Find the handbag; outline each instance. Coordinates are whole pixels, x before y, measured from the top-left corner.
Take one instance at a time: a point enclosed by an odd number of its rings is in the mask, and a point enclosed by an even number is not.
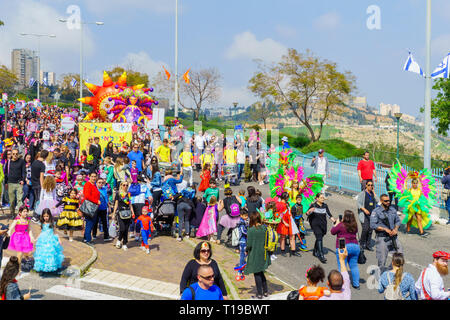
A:
[[[84,216],[90,219],[93,219],[97,210],[99,206],[99,205],[92,202],[86,199],[81,205],[80,207],[80,211],[84,214]]]
[[[117,227],[116,222],[112,221],[110,225],[108,231],[110,237],[115,238],[117,235]]]
[[[446,201],[450,196],[450,189],[447,189],[443,188],[441,192],[441,197],[443,201]]]
[[[119,217],[122,219],[130,219],[132,215],[131,212],[131,210],[123,210],[119,211]]]
[[[357,262],[359,263],[357,264],[365,264],[367,260],[366,256],[365,256],[363,247],[360,244],[360,251]],[[358,243],[360,243],[359,237],[358,233],[357,235]]]
[[[4,240],[3,241],[2,248],[6,250],[7,250],[8,247],[10,242],[10,238],[9,236],[5,236]]]

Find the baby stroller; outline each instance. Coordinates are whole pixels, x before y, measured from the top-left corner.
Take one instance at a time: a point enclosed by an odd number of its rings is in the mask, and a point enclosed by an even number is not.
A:
[[[174,220],[176,212],[176,202],[171,200],[165,200],[156,208],[156,212],[154,212],[153,221],[155,227],[158,233],[168,233],[175,237],[176,227],[174,225]]]
[[[238,178],[237,180],[238,174],[238,169],[236,164],[225,164],[223,167],[224,178],[225,180],[225,184],[230,183],[230,185],[235,185],[233,186],[239,185]]]

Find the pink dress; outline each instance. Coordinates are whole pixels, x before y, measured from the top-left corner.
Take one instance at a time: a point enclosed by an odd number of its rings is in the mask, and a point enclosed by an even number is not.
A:
[[[217,204],[213,206],[208,206],[206,209],[196,235],[198,237],[202,237],[207,236],[211,234],[213,234],[218,231],[217,230],[216,219],[218,215],[217,206]]]
[[[28,230],[29,224],[28,220],[25,224],[21,224],[19,220],[15,226],[15,232],[11,235],[10,242],[8,248],[8,250],[12,250],[20,252],[28,253],[33,251],[33,245],[30,238]]]

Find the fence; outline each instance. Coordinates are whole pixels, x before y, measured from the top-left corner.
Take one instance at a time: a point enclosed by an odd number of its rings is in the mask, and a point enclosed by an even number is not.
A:
[[[357,192],[361,192],[361,186],[357,170],[357,162],[349,161],[347,159],[343,160],[332,160],[328,159],[330,177],[325,177],[325,184],[336,187],[340,190],[345,189]],[[376,171],[377,181],[374,181],[375,193],[379,196],[384,193],[387,193],[385,181],[386,174],[391,170],[376,164]],[[305,177],[314,173],[314,168],[310,166],[313,156],[309,155],[302,155],[297,149],[295,162],[301,165],[304,169]],[[445,208],[445,204],[441,197],[441,192],[443,187],[440,181],[441,181],[442,175],[433,173],[433,177],[436,179],[437,199],[437,204],[434,206],[441,208]],[[405,166],[406,171],[414,170]]]

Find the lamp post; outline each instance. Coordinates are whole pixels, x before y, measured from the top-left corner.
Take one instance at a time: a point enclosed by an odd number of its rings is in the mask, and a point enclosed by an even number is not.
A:
[[[395,113],[394,115],[397,120],[397,161],[399,158],[399,121],[402,115],[402,113]]]
[[[234,123],[236,128],[236,112],[237,112],[236,110],[238,103],[239,102],[233,102],[234,110]]]
[[[21,36],[33,36],[38,37],[38,59],[37,84],[37,98],[39,101],[40,97],[40,38],[43,37],[47,37],[54,38],[57,36],[53,34],[44,34],[24,33],[20,33]]]
[[[424,117],[425,115],[424,124],[424,168],[431,169],[431,91],[432,87],[431,70],[431,0],[427,0],[426,21],[426,61],[425,80],[426,84],[425,89],[425,108]]]
[[[94,24],[100,26],[100,25],[104,25],[104,22],[86,22],[80,21],[80,82],[80,100],[84,97],[82,91],[83,87],[83,38],[83,25],[90,24]],[[82,108],[82,103],[81,101],[79,102],[80,114],[81,116]],[[68,19],[59,19],[60,22],[66,23]]]
[[[174,95],[175,93],[174,102],[174,115],[176,119],[178,116],[178,0],[175,0],[175,90]]]

